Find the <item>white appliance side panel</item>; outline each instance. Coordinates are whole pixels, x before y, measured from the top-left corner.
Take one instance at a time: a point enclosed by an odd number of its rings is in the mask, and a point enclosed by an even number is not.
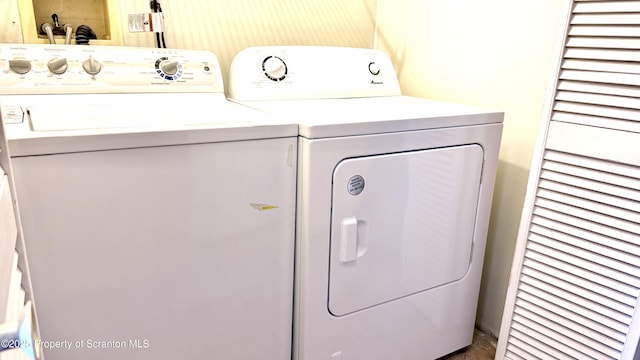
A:
[[[0,324],[7,321],[5,314],[9,301],[9,287],[11,276],[13,269],[13,256],[15,249],[17,234],[16,220],[14,215],[13,206],[8,180],[0,166]]]
[[[329,300],[329,309],[334,316],[341,316],[403,297],[461,279],[469,269],[484,154],[481,146],[475,144],[460,146],[342,160],[334,170],[333,180]]]
[[[175,146],[14,158],[13,164],[35,295],[38,299],[38,310],[43,341],[71,341],[69,348],[45,349],[46,360],[220,359],[237,360],[271,359],[290,360],[293,282],[296,157],[296,138]]]

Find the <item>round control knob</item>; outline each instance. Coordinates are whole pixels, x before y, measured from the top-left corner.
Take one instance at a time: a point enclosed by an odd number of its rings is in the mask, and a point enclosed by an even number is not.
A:
[[[68,68],[67,58],[54,58],[49,61],[47,65],[50,71],[55,74],[62,74],[66,72]]]
[[[94,75],[98,74],[102,69],[102,64],[96,60],[91,57],[90,57],[82,63],[82,67],[87,74]]]
[[[9,66],[11,70],[12,71],[19,74],[24,74],[28,73],[31,69],[31,63],[29,60],[25,59],[13,59],[9,61]]]
[[[374,62],[370,62],[368,68],[369,66],[369,70],[372,75],[379,75],[381,70],[379,65],[378,64]]]
[[[262,65],[262,69],[266,77],[274,81],[280,81],[285,79],[287,74],[287,67],[285,63],[281,58],[275,56],[271,56],[264,59]]]
[[[164,74],[169,75],[175,75],[178,73],[179,69],[179,64],[177,61],[169,60],[165,60],[160,63],[160,68]]]

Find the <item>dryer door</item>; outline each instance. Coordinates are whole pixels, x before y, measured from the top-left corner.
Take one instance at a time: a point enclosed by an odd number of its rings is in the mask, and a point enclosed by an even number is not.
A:
[[[341,316],[455,281],[464,277],[470,266],[474,231],[483,160],[483,148],[474,144],[460,146],[348,159],[341,161],[334,170],[333,181],[329,292],[329,311],[336,316]]]

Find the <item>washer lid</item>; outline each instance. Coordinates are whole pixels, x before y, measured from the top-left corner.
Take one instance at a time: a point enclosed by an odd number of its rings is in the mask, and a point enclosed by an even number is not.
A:
[[[234,116],[211,119],[205,116],[192,116],[190,109],[174,108],[163,109],[151,107],[117,107],[101,104],[81,105],[70,108],[63,108],[53,105],[38,105],[27,107],[26,111],[31,123],[31,131],[48,131],[93,130],[102,130],[120,128],[161,128],[181,126],[234,124],[246,124],[250,123],[250,118]]]
[[[500,123],[503,121],[504,114],[496,110],[433,100],[406,96],[388,96],[363,98],[302,100],[260,101],[244,102],[243,104],[289,120],[299,122],[299,135],[308,138],[320,138],[342,136],[362,135],[406,131]]]
[[[267,114],[227,101],[222,94],[162,94],[93,94],[84,96],[78,95],[37,95],[3,98],[0,106],[20,109],[24,112],[23,123],[5,123],[5,129],[12,156],[19,156],[68,152],[106,150],[122,148],[158,146],[213,142],[247,140],[297,136],[297,124],[280,120]]]

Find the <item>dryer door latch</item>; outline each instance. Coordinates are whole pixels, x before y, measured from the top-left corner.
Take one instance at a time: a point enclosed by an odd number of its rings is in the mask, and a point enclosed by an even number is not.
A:
[[[355,261],[357,257],[357,245],[358,223],[356,217],[349,217],[343,219],[341,223],[341,228],[340,261],[343,264]]]

